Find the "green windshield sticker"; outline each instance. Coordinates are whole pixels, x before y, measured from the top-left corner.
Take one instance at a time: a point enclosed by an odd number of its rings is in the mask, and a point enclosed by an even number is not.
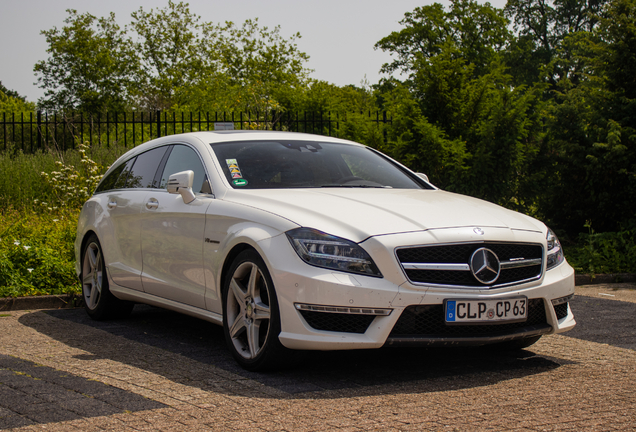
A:
[[[248,181],[244,179],[240,178],[242,179],[237,179],[233,180],[233,184],[236,186],[246,186],[248,183]]]

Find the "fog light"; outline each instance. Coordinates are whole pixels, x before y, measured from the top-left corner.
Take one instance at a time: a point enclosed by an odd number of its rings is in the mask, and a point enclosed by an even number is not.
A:
[[[557,306],[568,302],[573,298],[574,294],[570,294],[570,295],[563,297],[551,300],[553,306]]]

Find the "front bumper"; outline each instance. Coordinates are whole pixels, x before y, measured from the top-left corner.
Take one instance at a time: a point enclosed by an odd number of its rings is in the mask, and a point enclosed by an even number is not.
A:
[[[291,349],[312,350],[336,350],[378,348],[387,345],[431,346],[440,345],[481,345],[541,335],[565,332],[575,326],[574,317],[567,303],[554,307],[553,300],[566,298],[574,293],[574,271],[566,262],[547,272],[538,280],[510,287],[494,289],[470,289],[449,287],[414,285],[407,280],[393,253],[395,246],[406,244],[405,235],[395,235],[369,239],[362,244],[375,261],[384,277],[380,278],[349,274],[311,266],[303,262],[292,249],[285,236],[281,235],[259,242],[273,279],[279,303],[282,330],[279,337],[283,345]],[[443,321],[443,304],[445,299],[496,299],[519,295],[525,296],[535,304],[537,316],[525,323],[470,326],[456,326],[449,332]],[[416,326],[418,332],[403,333],[405,320],[432,322],[430,326]],[[408,235],[409,244],[424,244],[431,241],[430,234],[417,233]],[[536,242],[536,237],[529,233],[520,235],[530,237]]]

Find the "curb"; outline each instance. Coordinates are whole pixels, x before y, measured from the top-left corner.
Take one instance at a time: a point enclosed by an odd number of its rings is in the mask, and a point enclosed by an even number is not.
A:
[[[632,273],[620,273],[616,274],[575,274],[575,286],[585,285],[600,284],[623,283],[632,283],[636,282],[636,274]]]
[[[39,309],[51,309],[74,308],[83,306],[83,297],[78,294],[64,294],[62,295],[32,296],[28,297],[6,298],[0,298],[0,312],[7,311]]]

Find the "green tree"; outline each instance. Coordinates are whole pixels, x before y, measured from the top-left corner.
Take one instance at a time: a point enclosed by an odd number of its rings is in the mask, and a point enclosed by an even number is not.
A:
[[[497,53],[503,50],[507,44],[511,35],[507,28],[508,21],[503,15],[502,11],[493,7],[488,3],[480,4],[473,0],[451,0],[447,11],[440,3],[416,8],[413,12],[407,12],[400,23],[404,28],[387,36],[376,43],[375,48],[390,52],[396,59],[382,66],[381,72],[391,73],[398,71],[410,77],[424,63],[441,54],[451,44],[463,58],[466,63],[473,65],[475,74],[479,75],[486,69]]]
[[[211,24],[201,23],[201,17],[192,13],[187,4],[169,1],[167,7],[146,12],[141,8],[132,14],[131,29],[135,31],[136,41],[130,41],[139,57],[140,70],[135,82],[130,83],[130,92],[140,108],[154,110],[159,109],[163,110],[183,105],[187,102],[188,88],[207,82],[216,69],[216,56],[213,50],[207,49],[209,45],[203,37],[203,33],[209,31]],[[214,33],[206,36],[215,37]]]
[[[527,170],[538,152],[541,141],[541,87],[515,86],[504,62],[503,54],[512,35],[506,29],[507,22],[502,10],[465,0],[452,1],[447,11],[439,4],[418,8],[401,22],[406,28],[380,41],[376,46],[396,54],[399,59],[383,67],[387,73],[397,69],[409,74],[406,82],[384,86],[390,90],[383,94],[383,106],[393,113],[394,123],[389,135],[389,145],[384,149],[414,169],[427,173],[433,182],[448,190],[465,193],[518,209],[529,211],[535,201],[534,192],[528,180],[533,177]]]
[[[299,97],[309,84],[309,70],[304,66],[310,56],[298,49],[296,42],[301,36],[297,33],[288,38],[283,38],[279,25],[273,29],[259,26],[258,19],[245,21],[240,27],[232,22],[217,25],[207,24],[204,29],[207,57],[212,60],[215,68],[205,75],[205,79],[194,84],[189,90],[187,107],[191,109],[202,110],[210,106],[224,107],[224,109],[258,112],[285,111]]]
[[[25,112],[33,112],[37,109],[35,103],[30,102],[26,102],[21,99],[15,97],[7,96],[4,92],[0,91],[0,113],[8,113],[6,114]]]
[[[22,100],[24,102],[26,102],[26,97],[19,95],[18,91],[11,90],[4,86],[0,80],[0,92],[4,93],[6,96]]]
[[[107,18],[97,18],[89,13],[78,14],[76,10],[68,9],[69,16],[64,21],[66,25],[60,31],[56,28],[40,32],[46,37],[49,47],[46,51],[51,55],[47,60],[37,62],[34,69],[38,77],[38,85],[45,90],[45,96],[38,102],[41,107],[48,110],[80,110],[92,113],[120,110],[127,106],[127,86],[137,70],[137,62],[130,42],[125,39],[125,31],[118,26],[112,13]]]
[[[613,0],[596,18],[599,24],[591,31],[568,35],[563,42],[571,53],[570,61],[577,61],[578,77],[575,83],[568,79],[561,80],[546,124],[548,131],[545,153],[551,155],[548,161],[550,175],[546,177],[546,185],[551,193],[543,196],[541,204],[547,214],[551,214],[557,225],[575,235],[589,220],[597,231],[615,231],[636,226],[636,87],[633,72],[636,62],[636,0]]]
[[[562,44],[568,35],[580,32],[590,32],[598,25],[598,14],[609,0],[508,0],[504,13],[513,21],[515,30],[518,34],[518,38],[513,39],[507,53],[507,63],[511,68],[511,73],[518,78],[516,82],[530,85],[539,81],[549,82],[553,90],[560,79],[567,78],[576,80],[578,76],[577,62],[559,62],[558,59],[569,60],[572,56],[567,44]]]
[[[25,97],[19,95],[18,92],[8,89],[0,81],[0,113],[6,113],[8,114],[24,112],[33,112],[36,108],[35,103],[26,101]]]

